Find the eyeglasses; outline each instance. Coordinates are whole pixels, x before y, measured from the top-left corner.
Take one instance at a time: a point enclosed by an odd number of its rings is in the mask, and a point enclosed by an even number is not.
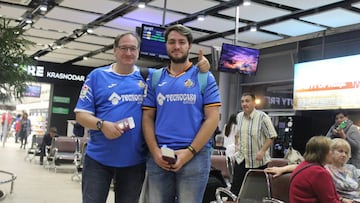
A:
[[[136,52],[138,48],[136,47],[131,47],[121,46],[117,46],[117,47],[121,52],[125,53],[129,51],[132,53],[135,53]]]

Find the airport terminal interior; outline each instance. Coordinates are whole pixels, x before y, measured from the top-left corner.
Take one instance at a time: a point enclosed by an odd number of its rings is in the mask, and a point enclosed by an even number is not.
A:
[[[196,64],[201,49],[211,65],[210,70],[215,77],[219,87],[222,103],[219,125],[220,131],[231,114],[241,110],[239,100],[241,93],[247,91],[255,92],[258,101],[257,108],[263,110],[270,116],[277,131],[278,137],[271,148],[272,158],[282,158],[290,145],[303,153],[308,139],[314,135],[325,134],[334,121],[333,113],[339,109],[346,109],[349,113],[349,118],[360,127],[360,103],[358,62],[360,58],[360,0],[146,0],[0,0],[0,33],[8,26],[22,29],[21,37],[34,43],[23,52],[35,61],[35,65],[27,68],[28,74],[32,74],[37,80],[28,84],[25,94],[21,101],[15,100],[0,103],[0,116],[9,113],[14,120],[17,114],[28,113],[32,124],[32,131],[26,149],[21,149],[19,144],[15,143],[14,130],[12,125],[7,139],[1,141],[0,152],[0,190],[6,194],[0,200],[5,203],[46,203],[81,202],[81,173],[73,159],[59,167],[51,160],[43,165],[39,165],[39,157],[32,152],[33,135],[41,137],[53,126],[57,127],[59,135],[69,138],[81,147],[82,140],[73,137],[74,108],[82,85],[88,73],[96,68],[114,63],[113,42],[116,36],[128,32],[137,33],[141,39],[139,59],[136,64],[141,67],[161,68],[169,63],[165,47],[164,31],[166,27],[176,24],[183,24],[191,29],[194,39],[188,58]],[[223,175],[229,176],[230,171],[221,157],[221,164]],[[248,62],[238,66],[233,57],[238,56]],[[107,202],[114,202],[114,194],[110,192]],[[220,156],[224,155],[220,148],[216,151]],[[77,152],[81,154],[80,147]]]

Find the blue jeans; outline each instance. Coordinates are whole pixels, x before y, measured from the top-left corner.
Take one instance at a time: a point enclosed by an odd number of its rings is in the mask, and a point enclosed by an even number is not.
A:
[[[114,180],[115,203],[127,203],[132,202],[137,203],[140,195],[144,179],[145,173],[145,163],[133,166],[127,167],[114,167],[106,166],[101,164],[89,157],[85,156],[82,175],[82,198],[83,203],[106,203],[107,198],[112,180]]]
[[[147,164],[148,180],[149,188],[148,186],[147,197],[150,203],[201,203],[202,201],[205,190],[208,180],[210,168],[210,148],[203,148],[200,152],[187,163],[177,172],[171,172],[164,170],[157,165],[151,155],[148,156]]]

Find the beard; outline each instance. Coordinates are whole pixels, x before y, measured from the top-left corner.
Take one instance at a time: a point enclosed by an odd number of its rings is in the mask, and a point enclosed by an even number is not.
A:
[[[176,63],[185,63],[188,59],[188,54],[186,54],[180,57],[175,57],[168,53],[169,59],[170,57],[171,62]]]

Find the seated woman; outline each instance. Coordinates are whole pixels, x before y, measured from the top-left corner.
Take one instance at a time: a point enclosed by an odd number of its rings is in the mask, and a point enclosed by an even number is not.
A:
[[[313,136],[307,143],[305,149],[304,158],[305,160],[298,165],[293,172],[291,176],[289,195],[290,199],[290,202],[295,203],[305,202],[309,203],[311,202],[318,203],[316,202],[325,203],[338,203],[342,202],[341,197],[337,193],[333,182],[331,176],[328,171],[324,167],[324,165],[330,162],[331,158],[330,153],[331,139],[323,136]]]
[[[340,138],[336,138],[332,140],[331,150],[332,152],[332,163],[325,166],[327,168],[331,175],[335,184],[338,193],[343,197],[351,199],[360,199],[360,169],[357,169],[354,165],[346,164],[350,157],[351,152],[351,148],[349,143],[345,140]]]
[[[311,138],[306,145],[306,151],[304,155],[305,161],[304,161],[298,165],[289,165],[282,167],[273,167],[265,169],[265,171],[274,174],[275,177],[287,172],[295,172],[292,175],[292,179],[290,187],[290,196],[291,202],[341,202],[343,203],[354,202],[350,196],[339,196],[335,190],[334,183],[328,171],[323,166],[326,164],[331,164],[335,158],[335,146],[339,145],[323,136],[316,136]],[[328,187],[324,187],[325,184]],[[335,189],[339,191],[339,188]]]

